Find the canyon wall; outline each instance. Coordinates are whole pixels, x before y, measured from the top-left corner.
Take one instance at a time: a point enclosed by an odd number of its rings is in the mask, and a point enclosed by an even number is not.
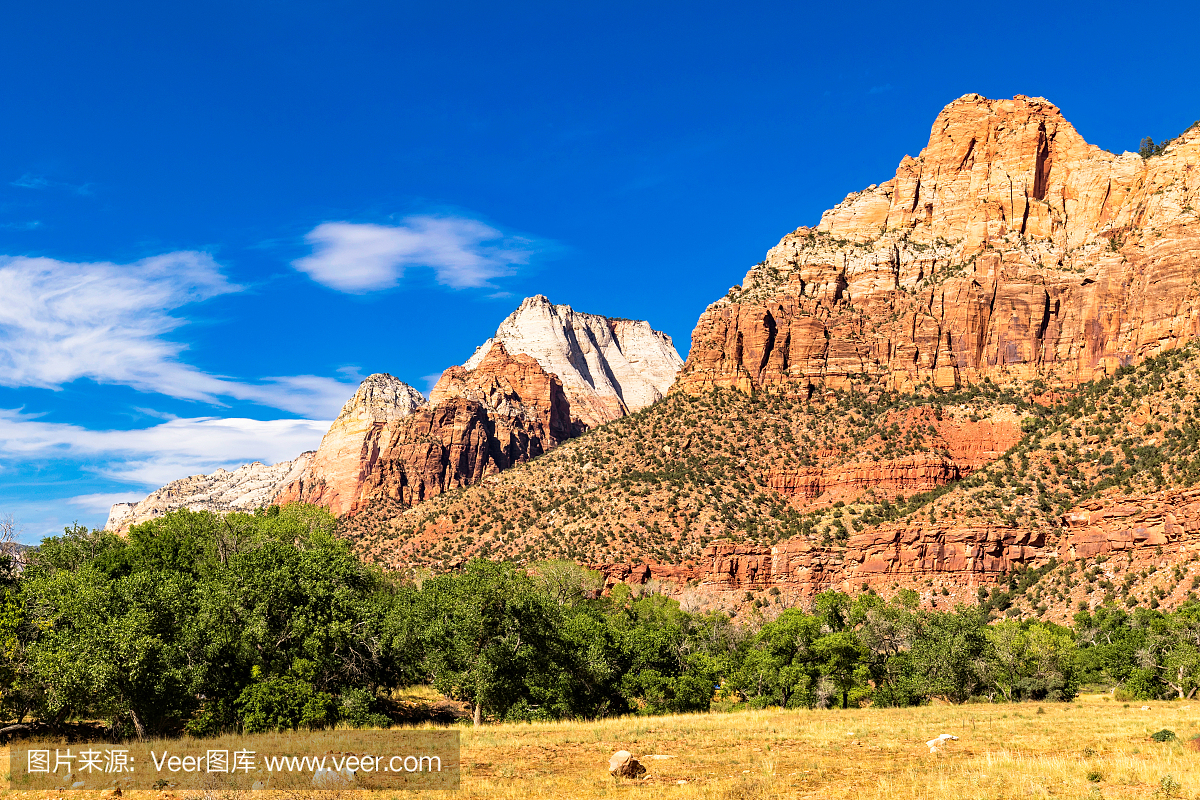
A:
[[[725,296],[705,310],[694,331],[691,352],[675,386],[682,391],[701,391],[714,386],[809,391],[818,386],[880,385],[903,391],[924,384],[944,388],[989,379],[1003,383],[1040,378],[1067,386],[1092,379],[1200,333],[1200,289],[1193,279],[1200,256],[1200,126],[1188,130],[1157,156],[1115,155],[1085,142],[1054,105],[1038,97],[996,101],[969,94],[946,107],[936,118],[927,147],[915,158],[905,156],[892,179],[848,196],[813,228],[802,227],[788,235]]]

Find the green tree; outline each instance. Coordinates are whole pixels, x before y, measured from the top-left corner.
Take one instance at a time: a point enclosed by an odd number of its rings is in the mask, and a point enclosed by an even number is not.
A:
[[[988,652],[989,644],[984,632],[986,622],[983,611],[977,608],[959,605],[954,612],[932,612],[921,615],[917,634],[911,652],[913,672],[921,694],[958,703],[966,702],[981,686],[980,663]]]
[[[31,639],[25,647],[30,680],[36,684],[44,698],[43,713],[51,720],[60,720],[73,714],[94,713],[114,721],[127,720],[139,737],[178,731],[196,705],[195,697],[201,673],[186,643],[192,629],[193,587],[189,582],[168,573],[145,572],[114,579],[88,564],[76,570],[57,570],[36,576],[23,586],[22,602],[29,611]]]
[[[486,712],[502,717],[518,702],[529,699],[527,677],[546,673],[551,667],[557,607],[546,596],[535,591],[531,578],[511,566],[482,560],[470,561],[460,575],[438,576],[423,583],[421,594],[422,620],[427,651],[423,666],[440,691],[473,704],[473,724],[480,725]]]
[[[814,703],[814,689],[820,673],[820,656],[814,647],[821,634],[821,621],[799,609],[786,609],[775,621],[765,624],[746,653],[739,670],[734,675],[730,685],[749,697],[759,699],[758,706],[773,702],[783,707],[810,706]]]
[[[842,696],[842,708],[848,708],[849,691],[855,686],[855,673],[862,664],[865,653],[860,641],[852,630],[843,630],[824,635],[814,643],[814,653],[819,660],[821,673],[831,680]]]

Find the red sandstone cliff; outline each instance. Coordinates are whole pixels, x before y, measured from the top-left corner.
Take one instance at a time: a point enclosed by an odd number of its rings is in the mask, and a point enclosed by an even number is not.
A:
[[[1042,377],[1069,385],[1090,379],[1200,333],[1200,289],[1193,279],[1200,257],[1200,127],[1181,135],[1160,156],[1114,155],[1085,142],[1054,105],[1037,97],[995,101],[970,94],[946,106],[934,123],[928,146],[915,158],[904,157],[893,179],[849,196],[812,228],[801,228],[785,237],[743,281],[701,315],[677,389],[843,386],[873,382],[904,391],[927,381],[940,388],[989,378],[1001,382]]]
[[[971,420],[960,415],[936,415],[932,408],[908,410],[888,417],[904,431],[919,425],[928,425],[928,450],[892,459],[866,458],[865,452],[848,459],[833,453],[808,453],[821,464],[807,467],[774,467],[768,471],[764,481],[770,488],[789,499],[794,507],[806,510],[859,499],[869,490],[879,497],[891,498],[929,491],[961,479],[998,458],[1019,440],[1022,434],[1016,415],[1005,414],[996,419]],[[879,445],[883,442],[873,441],[867,444]]]
[[[344,420],[367,419],[372,415],[361,406],[369,400],[362,388],[329,431],[306,474],[285,488],[274,500],[279,504],[296,501],[323,505],[338,515],[353,514],[365,503],[382,496],[410,505],[456,487],[474,484],[485,476],[541,454],[571,436],[570,410],[558,379],[544,370],[532,357],[521,354],[511,357],[502,345],[496,343],[475,369],[452,367],[445,372],[430,395],[431,405],[390,421],[377,420],[352,436],[343,434]]]

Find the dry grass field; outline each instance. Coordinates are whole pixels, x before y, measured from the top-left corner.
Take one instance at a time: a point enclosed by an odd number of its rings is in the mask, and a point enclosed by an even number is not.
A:
[[[929,798],[1087,798],[1196,797],[1200,792],[1200,755],[1191,746],[1191,737],[1200,733],[1200,704],[1138,703],[1127,706],[1103,696],[1086,696],[1071,704],[933,706],[909,709],[783,710],[605,721],[596,723],[501,726],[465,734],[463,796],[474,798],[702,798]],[[622,747],[637,754],[671,755],[675,758],[644,761],[650,772],[641,781],[616,781],[605,774],[607,756]],[[925,742],[943,732],[959,736],[939,755],[931,755]],[[1160,744],[1148,738],[1163,727],[1176,731],[1180,741]]]
[[[742,711],[688,716],[616,719],[592,723],[515,724],[462,730],[463,788],[448,795],[466,798],[677,798],[681,800],[753,798],[906,798],[936,800],[964,798],[1191,798],[1200,796],[1200,753],[1193,748],[1192,737],[1200,734],[1200,703],[1123,703],[1093,694],[1070,704],[940,705],[908,709]],[[640,780],[615,780],[606,773],[608,756],[621,748],[634,752],[649,769]],[[186,800],[190,793],[129,792],[130,800]],[[925,742],[943,732],[960,737],[932,756]],[[1175,731],[1179,741],[1158,743],[1149,736],[1164,727]],[[446,792],[378,793],[382,796],[448,797]],[[6,796],[49,798],[62,794],[8,791]],[[98,793],[77,792],[79,800]],[[240,793],[244,800],[261,793]]]

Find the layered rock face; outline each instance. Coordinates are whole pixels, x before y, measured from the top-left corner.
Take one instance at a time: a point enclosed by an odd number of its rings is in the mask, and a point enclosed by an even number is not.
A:
[[[473,369],[455,366],[444,373],[431,394],[431,406],[411,416],[383,442],[379,459],[365,475],[359,501],[335,513],[354,513],[362,503],[385,497],[407,506],[451,489],[476,483],[484,477],[544,453],[573,435],[570,410],[560,381],[526,354],[510,355],[503,344],[495,344]]]
[[[821,547],[800,537],[772,546],[718,542],[707,547],[698,563],[689,567],[653,563],[590,565],[604,574],[607,587],[619,582],[639,585],[655,579],[677,591],[688,585],[701,586],[713,595],[779,589],[789,602],[805,602],[824,590],[855,592],[865,585],[889,596],[897,586],[923,589],[926,579],[957,590],[947,597],[973,601],[977,587],[996,584],[1005,573],[1017,566],[1043,563],[1057,554],[1040,534],[989,525],[953,526],[885,526],[850,537],[844,550]]]
[[[571,409],[572,419],[583,427],[591,427],[646,407],[666,394],[683,364],[669,336],[653,329],[644,321],[616,319],[574,311],[569,305],[553,305],[545,296],[538,295],[526,299],[499,327],[494,337],[484,342],[463,367],[474,370],[497,344],[502,344],[509,353],[531,355],[547,372],[558,376]]]
[[[382,443],[388,441],[399,422],[427,405],[425,398],[415,389],[390,375],[381,373],[369,376],[361,383],[354,396],[346,403],[326,434],[307,469],[280,487],[279,492],[269,499],[279,504],[297,501],[308,502],[325,506],[338,515],[348,512],[360,499],[364,482],[380,456]]]
[[[1193,127],[1150,160],[1131,153],[1118,156],[1087,144],[1051,103],[1037,97],[995,101],[969,94],[946,107],[935,121],[928,146],[915,158],[905,157],[891,180],[847,197],[813,228],[802,227],[787,236],[726,295],[706,310],[694,330],[692,349],[676,387],[695,392],[714,386],[811,390],[815,386],[845,387],[872,383],[903,391],[927,382],[942,388],[989,379],[1005,383],[1039,377],[1069,385],[1095,378],[1200,333],[1200,289],[1192,279],[1200,251],[1200,128]]]
[[[113,505],[104,530],[123,533],[132,526],[180,509],[224,513],[232,511],[250,511],[268,504],[277,495],[281,488],[298,479],[308,468],[314,457],[314,452],[306,452],[295,459],[267,466],[259,462],[243,465],[232,472],[222,469],[211,474],[187,477],[168,484],[137,503],[118,503]]]
[[[1021,439],[1020,421],[1014,414],[1003,414],[994,419],[972,421],[951,415],[939,419],[926,410],[902,415],[906,427],[921,423],[928,424],[933,431],[932,443],[936,448],[892,459],[840,458],[834,453],[813,452],[809,455],[826,463],[816,466],[786,468],[774,467],[766,474],[766,483],[771,489],[790,499],[794,507],[805,510],[832,505],[838,501],[853,502],[869,490],[877,496],[891,498],[929,491],[961,479],[998,458]]]
[[[472,485],[482,478],[543,453],[592,426],[647,406],[666,393],[682,363],[668,336],[651,329],[647,323],[579,313],[567,306],[554,306],[543,295],[526,299],[464,365],[447,368],[431,393],[428,406],[395,387],[385,391],[364,385],[346,407],[322,442],[309,470],[278,493],[275,503],[306,502],[328,507],[337,516],[352,514],[372,500],[387,498],[407,506],[459,486]]]
[[[1107,500],[1089,500],[1081,503],[1064,516],[1063,521],[1069,535],[1060,548],[1060,557],[1071,559],[1122,552],[1144,547],[1165,547],[1187,545],[1194,550],[1200,543],[1200,489],[1170,489],[1150,494],[1130,496],[1118,502]]]
[[[1064,537],[1051,542],[1045,529],[1016,529],[1009,526],[948,521],[943,524],[894,524],[881,526],[850,536],[843,551],[819,547],[798,538],[772,546],[718,542],[707,547],[698,563],[689,567],[658,563],[590,565],[604,574],[606,588],[621,582],[639,586],[655,580],[674,593],[692,584],[715,594],[780,589],[787,600],[803,602],[828,589],[853,592],[865,585],[888,595],[899,586],[927,594],[930,580],[949,590],[942,605],[974,600],[979,587],[993,586],[1015,568],[1042,565],[1053,559],[1063,562],[1119,554],[1151,572],[1170,564],[1185,563],[1200,554],[1200,489],[1170,489],[1155,493],[1134,495],[1119,503],[1106,498],[1084,501],[1063,516]],[[930,597],[936,607],[937,594]]]

